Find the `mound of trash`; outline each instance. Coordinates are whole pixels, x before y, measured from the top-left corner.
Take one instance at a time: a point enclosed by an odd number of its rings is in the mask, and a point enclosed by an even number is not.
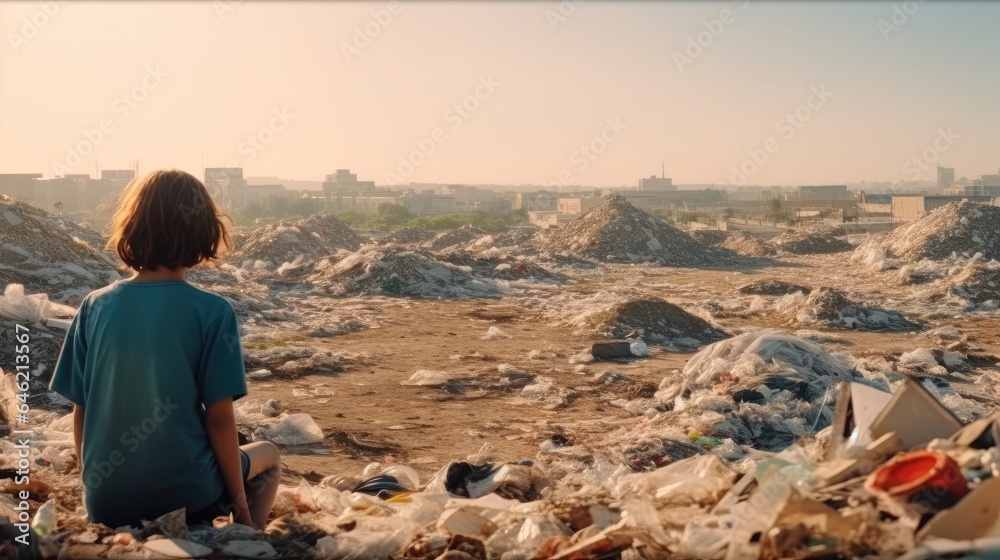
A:
[[[853,250],[854,246],[848,242],[837,238],[829,233],[785,232],[771,240],[771,244],[776,250],[787,253],[799,255],[826,254],[838,253]]]
[[[739,286],[738,291],[743,294],[774,296],[781,296],[800,292],[806,295],[810,294],[811,288],[804,286],[779,280],[771,279],[754,282],[740,287]]]
[[[100,246],[93,246],[84,239],[100,240],[100,235],[69,220],[55,216],[41,209],[21,203],[6,195],[0,196],[0,284],[21,284],[30,292],[45,292],[59,302],[77,301],[91,291],[121,278],[117,269],[119,261]]]
[[[607,262],[623,262],[627,263],[652,262],[668,266],[702,266],[732,262],[736,256],[729,251],[704,245],[689,235],[658,218],[633,206],[621,195],[611,195],[604,204],[591,210],[565,225],[547,230],[536,239],[537,248],[542,251]]]
[[[475,278],[469,268],[452,265],[396,245],[382,246],[367,245],[338,261],[326,259],[317,262],[307,280],[313,284],[327,286],[333,283],[341,286],[346,294],[377,294],[426,298],[497,298],[501,296],[500,290],[495,284]]]
[[[529,247],[535,235],[534,231],[523,229],[513,229],[502,233],[487,235],[478,238],[470,242],[465,246],[464,250],[471,252],[483,254],[501,254],[501,250],[508,249],[502,253],[506,254],[512,253],[511,249],[517,250]]]
[[[875,238],[857,250],[862,253],[872,248],[882,249],[888,257],[913,262],[925,259],[944,259],[953,254],[969,256],[981,252],[986,260],[1000,259],[1000,207],[965,201],[949,203],[925,214],[917,220],[900,226],[883,236]]]
[[[637,299],[623,302],[601,311],[589,315],[585,320],[599,332],[613,339],[640,338],[648,344],[674,349],[689,349],[698,348],[707,343],[723,339],[729,335],[700,318],[690,314],[678,306],[659,299]]]
[[[813,433],[830,425],[834,411],[833,392],[839,382],[864,380],[847,359],[831,355],[818,345],[778,330],[765,330],[745,333],[705,347],[688,361],[679,376],[665,377],[654,397],[674,410],[663,418],[673,425],[692,427],[706,436],[729,439],[739,445],[748,445],[763,451],[779,451],[788,447],[804,434]]]
[[[758,257],[773,256],[776,252],[775,248],[760,238],[746,232],[736,232],[725,239],[721,244],[722,247],[744,256]]]
[[[420,228],[411,227],[394,231],[383,237],[376,240],[380,244],[397,244],[401,245],[420,244],[432,239],[436,233]]]
[[[838,290],[824,287],[813,290],[807,297],[803,296],[798,304],[792,306],[785,304],[785,315],[790,321],[803,326],[821,326],[836,328],[877,331],[907,331],[924,328],[921,324],[910,321],[899,312],[878,307],[870,307],[854,301]]]
[[[458,246],[464,247],[475,240],[487,235],[485,231],[470,225],[465,225],[457,229],[441,232],[428,241],[423,244],[424,248],[434,251],[439,251]]]
[[[242,229],[232,232],[233,247],[226,259],[238,266],[255,263],[261,261],[270,267],[278,267],[285,263],[294,261],[300,254],[305,259],[315,259],[327,256],[341,249],[356,250],[362,243],[362,238],[352,229],[333,214],[311,216],[300,220],[276,222],[252,229]]]
[[[944,294],[957,299],[964,303],[967,311],[991,311],[1000,308],[1000,262],[993,260],[984,262],[980,259],[976,259],[944,281]]]

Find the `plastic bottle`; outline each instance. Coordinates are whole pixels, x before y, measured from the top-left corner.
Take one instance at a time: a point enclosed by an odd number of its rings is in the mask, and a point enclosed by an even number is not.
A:
[[[55,531],[57,524],[56,507],[54,501],[47,501],[39,507],[30,525],[36,534],[43,538],[47,537]]]

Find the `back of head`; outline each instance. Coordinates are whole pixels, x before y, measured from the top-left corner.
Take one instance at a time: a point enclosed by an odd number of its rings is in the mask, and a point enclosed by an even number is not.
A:
[[[188,268],[217,257],[230,243],[224,219],[202,182],[188,173],[178,170],[157,170],[136,179],[123,191],[110,224],[111,232],[107,247],[115,249],[124,263],[131,269],[155,271],[162,267],[169,269]]]

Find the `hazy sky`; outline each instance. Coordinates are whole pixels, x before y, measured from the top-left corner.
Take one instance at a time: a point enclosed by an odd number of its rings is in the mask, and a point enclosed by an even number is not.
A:
[[[1000,2],[602,2],[591,1],[356,3],[315,1],[305,3],[220,0],[197,2],[0,2],[0,171],[62,174],[128,167],[130,160],[142,160],[142,170],[174,166],[199,174],[204,166],[242,165],[246,175],[313,180],[344,166],[377,183],[402,182],[623,185],[660,171],[661,158],[675,183],[819,184],[874,180],[935,179],[934,163],[956,168],[956,177],[998,172]]]

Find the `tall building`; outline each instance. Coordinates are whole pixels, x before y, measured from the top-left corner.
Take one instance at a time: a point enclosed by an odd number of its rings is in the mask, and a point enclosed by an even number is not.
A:
[[[954,168],[948,168],[937,166],[937,185],[939,189],[948,189],[955,181],[955,172]]]
[[[204,183],[210,194],[218,205],[225,209],[240,208],[247,205],[247,184],[243,174],[243,167],[225,167],[223,168],[205,168]]]
[[[357,174],[351,173],[349,169],[337,169],[335,173],[326,175],[323,185],[323,190],[325,194],[343,194],[358,191],[375,190],[375,185],[374,181],[358,181]]]

